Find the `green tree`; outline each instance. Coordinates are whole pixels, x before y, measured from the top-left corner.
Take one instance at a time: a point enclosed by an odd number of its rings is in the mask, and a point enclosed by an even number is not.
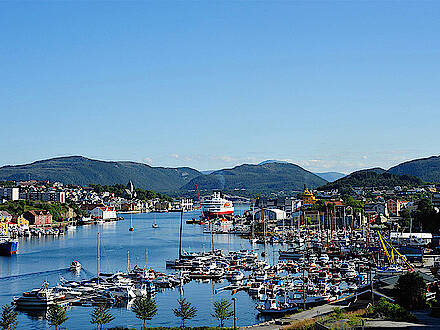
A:
[[[51,305],[46,315],[46,318],[51,326],[55,326],[55,329],[57,330],[59,326],[66,322],[68,318],[66,315],[66,310],[62,307],[58,305]]]
[[[16,328],[18,323],[17,320],[18,312],[16,311],[14,306],[6,304],[7,305],[3,306],[2,313],[0,321],[0,326],[2,330],[12,330]]]
[[[438,233],[440,226],[440,214],[436,212],[430,199],[425,197],[419,200],[417,204],[417,208],[414,212],[415,225],[423,228],[423,231],[428,231],[434,233]]]
[[[410,226],[411,212],[409,209],[406,208],[400,211],[400,218],[401,218],[399,222],[402,227],[406,227],[407,228]]]
[[[101,304],[93,310],[91,314],[91,318],[90,323],[92,324],[96,324],[98,325],[101,330],[103,326],[104,325],[110,323],[113,319],[114,321],[114,317],[110,312],[110,307],[105,304]]]
[[[175,316],[181,318],[182,322],[182,327],[185,328],[185,320],[187,320],[191,319],[195,317],[197,313],[197,308],[191,305],[192,304],[185,299],[187,298],[179,298],[178,301],[178,307],[179,308],[173,309],[173,314],[174,312]]]
[[[219,320],[220,322],[220,327],[224,327],[224,321],[231,318],[234,314],[232,310],[231,312],[230,306],[231,308],[231,303],[224,299],[220,299],[220,300],[214,302],[213,305],[214,309],[214,313],[211,314],[211,316]]]
[[[155,302],[146,297],[141,297],[136,299],[132,308],[132,310],[136,315],[137,318],[143,320],[143,328],[146,328],[146,320],[150,320],[156,315],[157,311],[157,307]]]
[[[414,272],[408,272],[398,277],[398,281],[395,286],[394,290],[396,298],[396,302],[401,306],[409,310],[426,307],[426,295],[427,287],[425,282],[423,278],[418,273]]]

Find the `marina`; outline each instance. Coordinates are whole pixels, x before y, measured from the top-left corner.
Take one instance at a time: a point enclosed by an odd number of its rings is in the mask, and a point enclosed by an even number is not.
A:
[[[135,298],[143,296],[153,298],[158,302],[159,313],[151,325],[179,325],[178,320],[173,319],[170,307],[178,297],[184,296],[200,309],[200,314],[194,321],[194,325],[216,324],[210,317],[210,306],[205,302],[233,296],[240,301],[239,324],[245,326],[253,325],[265,320],[328,303],[349,299],[355,300],[358,293],[370,289],[372,280],[399,274],[413,267],[404,257],[398,258],[399,253],[382,235],[373,235],[367,230],[347,231],[347,227],[321,228],[302,226],[280,226],[263,223],[264,232],[255,232],[254,227],[258,221],[239,216],[227,220],[218,214],[216,219],[196,221],[190,220],[200,217],[200,210],[184,213],[168,213],[124,214],[125,221],[80,226],[66,230],[63,235],[20,238],[21,249],[19,255],[1,259],[1,281],[13,283],[9,288],[2,287],[3,304],[13,301],[20,312],[20,321],[37,329],[44,328],[43,314],[49,305],[56,304],[67,307],[72,315],[85,317],[92,307],[104,302],[112,306],[119,323],[128,326],[135,320],[130,310]],[[37,260],[45,257],[49,259],[56,270],[52,271],[43,270]],[[386,264],[384,256],[396,253],[396,259]],[[249,205],[240,205],[239,215],[249,209]]]
[[[134,232],[129,232],[130,221],[109,222],[102,225],[93,225],[79,226],[75,231],[68,231],[62,236],[56,237],[50,236],[19,238],[20,250],[16,256],[0,257],[0,280],[2,284],[0,288],[0,304],[11,303],[15,297],[36,288],[41,288],[43,282],[47,281],[49,287],[56,287],[60,282],[60,277],[68,281],[85,281],[96,277],[97,267],[96,256],[97,232],[101,232],[101,273],[127,272],[127,252],[130,251],[130,259],[131,269],[136,265],[144,268],[145,262],[146,248],[148,253],[148,266],[158,272],[166,273],[175,272],[167,270],[165,260],[176,258],[178,254],[180,213],[171,213],[151,214],[133,214]],[[226,281],[219,283],[196,280],[184,284],[183,291],[184,296],[199,309],[198,316],[190,323],[195,326],[208,324],[216,325],[216,321],[211,318],[211,302],[220,298],[231,299],[231,290],[215,294],[215,290],[220,289],[228,285]],[[158,305],[158,315],[149,323],[154,326],[179,325],[179,320],[174,317],[172,310],[181,294],[179,289],[168,289],[156,294],[155,299]],[[184,225],[182,246],[184,251],[210,251],[210,235],[204,235],[202,227]],[[255,301],[244,290],[235,294],[240,304],[237,308],[239,324],[248,325],[258,323]],[[214,242],[216,249],[221,249],[226,252],[250,248],[249,242],[234,235],[214,235]],[[92,306],[71,306],[68,311],[70,318],[66,323],[66,328],[71,328],[73,324],[86,328],[90,327],[89,316]],[[47,329],[48,325],[41,312],[35,311],[28,311],[19,313],[19,321],[22,326],[31,329]],[[138,321],[126,304],[121,307],[114,306],[112,312],[117,318],[113,325],[138,326]],[[73,272],[68,268],[73,259],[79,261],[83,267],[79,273]],[[184,221],[198,216],[199,211],[184,213]],[[159,227],[152,228],[155,218]],[[123,216],[129,221],[129,214]]]

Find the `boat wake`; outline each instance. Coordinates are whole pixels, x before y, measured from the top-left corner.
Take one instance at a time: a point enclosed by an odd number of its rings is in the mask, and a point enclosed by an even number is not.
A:
[[[15,275],[3,277],[0,277],[0,281],[5,280],[9,280],[18,278],[22,278],[27,277],[39,275],[45,275],[61,273],[65,273],[70,272],[70,269],[68,268],[60,268],[62,269],[51,270],[47,271],[37,272],[32,273]]]

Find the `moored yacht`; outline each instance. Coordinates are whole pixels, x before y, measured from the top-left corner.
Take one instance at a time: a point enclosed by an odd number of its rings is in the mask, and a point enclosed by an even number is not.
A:
[[[44,282],[43,286],[41,288],[35,289],[29,292],[24,292],[21,297],[15,297],[13,302],[17,307],[17,308],[26,310],[31,309],[47,309],[51,305],[55,304],[57,299],[62,299],[66,296],[61,293],[56,293],[52,288],[48,288],[48,283]]]

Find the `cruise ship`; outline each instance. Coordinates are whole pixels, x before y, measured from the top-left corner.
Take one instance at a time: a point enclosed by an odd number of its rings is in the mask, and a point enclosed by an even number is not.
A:
[[[230,201],[223,198],[220,192],[215,192],[210,196],[205,198],[201,203],[202,208],[204,216],[208,218],[212,218],[221,217],[227,215],[233,215],[234,211],[233,203]]]

